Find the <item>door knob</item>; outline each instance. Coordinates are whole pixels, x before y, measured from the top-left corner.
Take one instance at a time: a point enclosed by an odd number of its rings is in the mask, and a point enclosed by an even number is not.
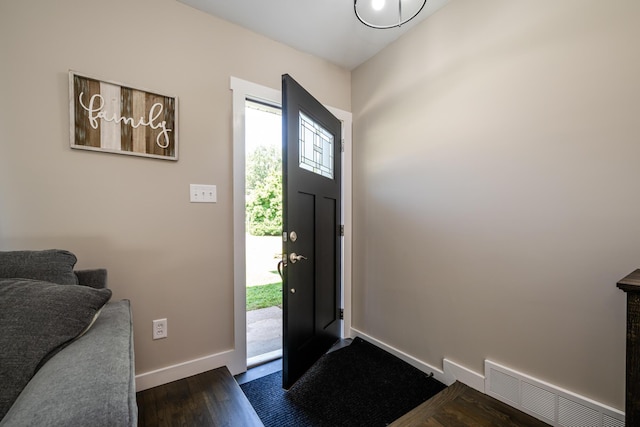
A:
[[[289,257],[289,258],[292,263],[296,263],[298,261],[307,259],[308,258],[302,255],[299,255],[294,252],[292,252]]]

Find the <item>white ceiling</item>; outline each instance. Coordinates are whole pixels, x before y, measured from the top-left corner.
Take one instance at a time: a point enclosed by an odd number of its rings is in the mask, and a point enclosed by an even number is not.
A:
[[[373,56],[396,39],[449,2],[451,0],[428,0],[425,7],[415,19],[399,28],[382,30],[369,28],[359,22],[354,13],[353,0],[177,0],[183,3],[210,14],[231,22],[297,49],[328,60],[349,70],[353,69]]]

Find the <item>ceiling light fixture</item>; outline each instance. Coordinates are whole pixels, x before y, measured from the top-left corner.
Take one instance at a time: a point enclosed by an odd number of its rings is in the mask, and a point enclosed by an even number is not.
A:
[[[414,19],[423,9],[427,0],[354,0],[354,11],[356,16],[360,22],[369,27],[376,29],[387,29],[399,27]]]
[[[385,5],[385,0],[372,0],[371,2],[371,6],[374,10],[379,11],[383,9]]]

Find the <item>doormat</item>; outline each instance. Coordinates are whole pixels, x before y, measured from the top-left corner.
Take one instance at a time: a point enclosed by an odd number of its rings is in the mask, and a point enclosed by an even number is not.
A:
[[[300,379],[288,391],[282,390],[282,371],[277,372],[241,385],[242,389],[266,427],[320,427],[351,426],[384,427],[447,387],[423,372],[387,352],[360,338],[356,338],[350,345],[325,355]]]

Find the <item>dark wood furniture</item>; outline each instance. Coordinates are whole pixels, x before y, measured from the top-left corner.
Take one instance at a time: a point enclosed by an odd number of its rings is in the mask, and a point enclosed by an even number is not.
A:
[[[455,383],[392,423],[389,427],[466,427],[470,426],[495,427],[549,427],[545,423],[487,395],[479,392],[459,382]]]
[[[637,269],[617,283],[617,287],[624,291],[627,296],[627,329],[626,352],[626,378],[625,421],[627,426],[633,426],[640,425],[640,269]]]

